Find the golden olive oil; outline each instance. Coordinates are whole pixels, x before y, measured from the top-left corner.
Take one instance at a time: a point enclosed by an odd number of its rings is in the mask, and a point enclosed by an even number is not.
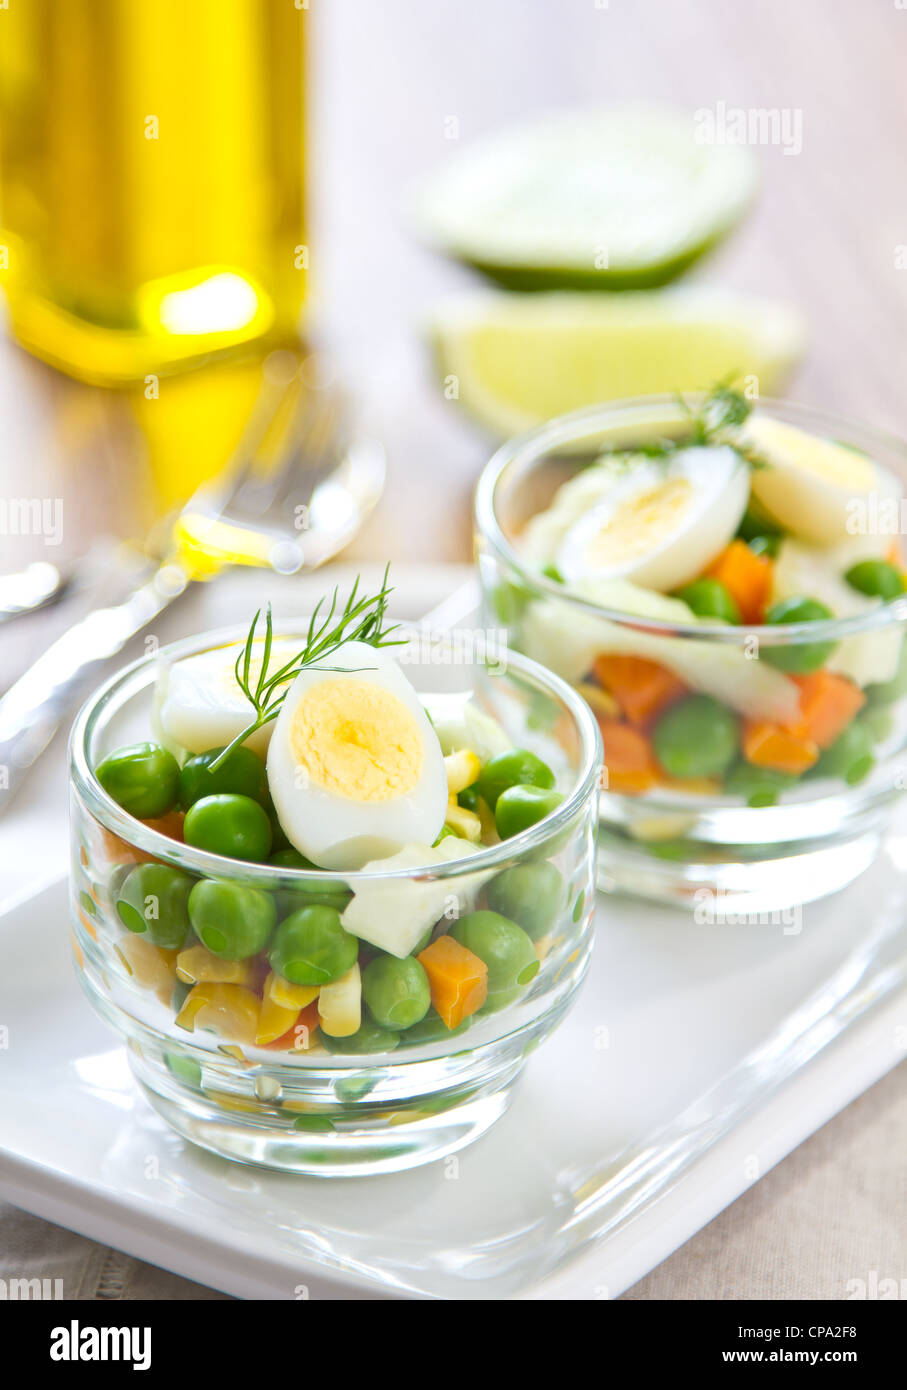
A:
[[[0,279],[6,290],[14,332],[27,349],[78,377],[97,382],[127,382],[193,365],[210,354],[294,333],[305,297],[308,259],[304,227],[304,56],[307,0],[14,0],[0,12]]]

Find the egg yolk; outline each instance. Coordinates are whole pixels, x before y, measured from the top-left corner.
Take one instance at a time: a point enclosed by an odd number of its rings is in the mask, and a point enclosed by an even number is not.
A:
[[[677,476],[654,488],[623,501],[588,546],[585,560],[603,568],[619,564],[649,553],[670,537],[680,524],[692,498],[693,489],[687,479]]]
[[[348,678],[322,681],[306,689],[293,712],[290,731],[290,746],[295,765],[306,773],[311,783],[337,796],[360,802],[385,802],[413,790],[422,772],[424,753],[421,731],[404,701],[381,685],[364,680]]]

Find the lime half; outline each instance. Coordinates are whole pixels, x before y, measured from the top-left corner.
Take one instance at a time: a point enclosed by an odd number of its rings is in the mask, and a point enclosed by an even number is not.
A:
[[[647,287],[668,282],[735,226],[752,198],[757,178],[752,154],[740,147],[697,143],[693,116],[662,108],[632,107],[580,112],[554,112],[529,124],[481,137],[453,157],[425,189],[416,213],[424,237],[448,254],[472,264],[511,289]]]
[[[573,409],[630,396],[708,390],[721,380],[744,384],[762,395],[773,394],[803,352],[805,332],[801,316],[785,305],[711,287],[691,287],[608,296],[565,292],[530,295],[496,293],[453,304],[436,318],[432,332],[439,367],[447,392],[494,434],[506,436]]]

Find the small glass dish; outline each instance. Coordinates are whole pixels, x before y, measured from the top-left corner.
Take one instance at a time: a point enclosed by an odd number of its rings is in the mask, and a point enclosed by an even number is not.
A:
[[[476,492],[477,554],[486,620],[504,626],[510,646],[533,657],[580,689],[596,708],[597,692],[588,678],[599,634],[617,629],[687,646],[683,660],[715,664],[718,648],[751,658],[753,671],[767,647],[795,652],[815,643],[888,643],[892,648],[898,677],[868,690],[880,731],[869,774],[852,786],[843,778],[807,776],[766,805],[705,786],[675,782],[628,790],[610,763],[606,736],[599,844],[599,887],[688,906],[726,921],[734,914],[771,912],[829,894],[849,882],[873,861],[894,803],[907,781],[904,753],[907,746],[907,594],[856,616],[782,626],[667,622],[609,610],[541,572],[520,555],[520,537],[530,518],[548,508],[557,489],[607,449],[642,448],[667,439],[682,440],[689,430],[690,410],[674,398],[653,396],[595,407],[558,418],[503,445],[485,467]],[[793,403],[760,400],[759,412],[868,454],[904,485],[907,475],[907,447],[899,440]],[[609,715],[602,705],[596,712],[605,731]],[[576,654],[585,646],[590,661]]]
[[[111,749],[148,737],[157,667],[245,637],[239,630],[211,633],[172,645],[127,667],[101,687],[80,712],[71,737],[72,904],[73,942],[79,978],[94,1008],[125,1040],[133,1073],[153,1107],[185,1138],[224,1156],[277,1169],[320,1175],[357,1175],[404,1169],[450,1153],[477,1138],[502,1114],[527,1054],[564,1018],[589,963],[594,902],[594,844],[601,765],[600,731],[585,704],[570,687],[526,659],[470,642],[459,645],[419,635],[396,654],[420,696],[451,706],[470,698],[499,721],[515,744],[533,749],[551,765],[564,800],[550,816],[509,840],[427,869],[386,872],[317,872],[239,862],[193,848],[130,816],[106,794],[92,771]],[[483,903],[485,886],[511,866],[553,863],[563,880],[551,929],[535,945],[541,968],[519,998],[446,1036],[401,1043],[392,1051],[355,1054],[329,1050],[303,1026],[277,1050],[250,1042],[248,996],[261,981],[252,980],[235,995],[218,995],[201,1028],[190,1031],[174,1022],[182,1003],[174,952],[162,949],[125,928],[114,908],[118,887],[135,864],[156,860],[195,876],[226,879],[277,894],[335,893],[375,894],[376,911],[393,911],[411,895],[430,899],[440,922]]]

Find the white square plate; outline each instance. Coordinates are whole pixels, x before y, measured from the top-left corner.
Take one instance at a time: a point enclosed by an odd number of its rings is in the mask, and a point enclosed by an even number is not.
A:
[[[254,1298],[338,1297],[567,1298],[614,1297],[643,1276],[813,1131],[904,1057],[907,1034],[907,812],[874,866],[842,893],[804,908],[793,932],[780,923],[697,924],[691,916],[612,898],[599,900],[597,950],[577,1004],[557,1033],[531,1057],[509,1113],[478,1143],[451,1159],[398,1175],[350,1180],[305,1179],[239,1166],[193,1148],[172,1134],[136,1092],[122,1049],[82,999],[69,958],[67,895],[62,881],[11,903],[0,921],[0,1196],[83,1234],[235,1295]],[[37,786],[31,811],[5,830],[21,868],[27,847],[50,873],[64,861],[64,825]],[[414,575],[400,611],[423,611],[432,586]],[[180,620],[198,627],[224,620],[203,590],[203,603]],[[458,598],[432,626],[463,619],[465,604]],[[214,587],[218,604],[236,597]]]
[[[235,1295],[256,1298],[414,1296],[461,1298],[616,1296],[671,1252],[763,1172],[903,1056],[897,1025],[904,1023],[903,950],[904,839],[899,837],[869,876],[825,904],[809,907],[799,936],[768,925],[700,926],[670,910],[659,912],[614,900],[601,902],[593,967],[576,1007],[557,1033],[531,1057],[511,1110],[491,1132],[457,1157],[400,1175],[351,1180],[306,1179],[243,1167],[192,1148],[172,1134],[135,1091],[122,1050],[81,997],[67,950],[66,886],[58,884],[0,918],[0,992],[8,1046],[0,1052],[0,1195],[62,1225]],[[866,921],[869,900],[879,905],[874,921]]]

